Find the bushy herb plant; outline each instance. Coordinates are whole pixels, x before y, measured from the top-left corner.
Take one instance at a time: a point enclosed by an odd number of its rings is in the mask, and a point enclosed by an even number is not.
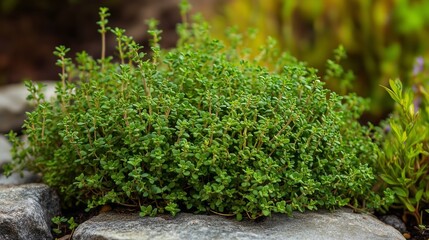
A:
[[[109,203],[139,207],[143,216],[166,212],[174,215],[180,211],[209,212],[230,216],[256,218],[276,212],[289,214],[294,210],[330,209],[347,205],[358,207],[379,207],[385,200],[370,191],[376,179],[371,167],[376,158],[375,146],[368,135],[368,130],[357,122],[365,102],[354,95],[340,96],[324,88],[315,71],[286,54],[281,54],[276,50],[275,41],[271,38],[255,59],[248,59],[250,49],[242,51],[233,46],[227,48],[219,41],[209,37],[209,26],[198,17],[191,22],[187,21],[186,4],[182,4],[183,23],[177,27],[180,38],[177,48],[166,51],[161,50],[158,44],[161,36],[154,20],[149,21],[149,32],[152,36],[150,57],[141,52],[141,47],[119,29],[110,29],[117,37],[117,59],[103,54],[100,59],[95,59],[84,52],[78,54],[74,62],[67,57],[68,48],[58,47],[56,53],[61,70],[56,99],[49,101],[39,92],[41,86],[28,84],[31,94],[29,98],[38,106],[33,112],[28,113],[24,133],[28,135],[28,146],[23,146],[14,133],[8,135],[13,142],[14,170],[24,167],[42,173],[44,182],[57,189],[65,205],[85,204],[89,209]],[[107,9],[101,9],[100,32],[103,38],[109,29],[106,25]],[[238,47],[241,43],[241,36],[232,32],[228,36]],[[264,62],[283,70],[272,72],[259,65]]]
[[[394,191],[395,201],[393,206],[404,210],[405,216],[409,215],[413,216],[418,224],[423,224],[423,211],[428,209],[429,198],[429,107],[428,78],[422,72],[415,78],[422,78],[417,81],[413,88],[404,88],[400,80],[390,81],[390,88],[385,88],[397,105],[395,111],[385,124],[385,132],[380,134],[379,142],[381,143],[381,149],[379,153],[378,170],[381,174],[380,177],[385,187],[389,187]]]

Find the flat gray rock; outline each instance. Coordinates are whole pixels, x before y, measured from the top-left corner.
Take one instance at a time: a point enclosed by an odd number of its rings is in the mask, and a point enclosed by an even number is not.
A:
[[[332,212],[323,211],[302,213],[295,213],[292,218],[278,213],[260,222],[243,221],[239,222],[234,219],[230,219],[215,215],[197,215],[182,213],[174,218],[168,216],[164,217],[139,217],[138,214],[103,213],[81,224],[75,232],[73,239],[78,240],[182,240],[227,240],[231,239],[248,240],[277,240],[288,239],[311,240],[315,239],[322,240],[396,240],[405,239],[397,230],[373,217],[365,214],[357,214],[348,209],[342,209]]]
[[[22,124],[26,118],[25,112],[32,110],[28,103],[26,99],[29,93],[23,83],[18,84],[11,84],[0,88],[0,133],[6,133],[12,130],[17,130],[21,129]],[[55,82],[50,81],[42,82],[46,86],[43,91],[47,101],[55,96]]]
[[[12,159],[12,155],[11,157],[10,151],[12,147],[10,143],[7,139],[6,137],[1,134],[0,135],[0,167],[4,164],[10,162]]]
[[[43,184],[28,184],[24,185],[15,186],[5,185],[0,185],[0,240],[49,240],[53,239],[51,232],[51,218],[59,214],[60,209],[58,196],[47,186]]]
[[[11,176],[7,177],[3,175],[3,165],[12,161],[12,157],[10,151],[12,147],[8,140],[7,141],[6,137],[0,134],[0,185],[9,184],[24,184],[29,183],[40,182],[41,177],[39,175],[26,170],[22,171],[22,175],[19,173],[13,173]]]
[[[32,183],[37,183],[41,182],[41,176],[38,174],[31,172],[27,170],[23,170],[22,173],[13,173],[9,176],[7,177],[4,175],[0,173],[0,185],[16,185]]]

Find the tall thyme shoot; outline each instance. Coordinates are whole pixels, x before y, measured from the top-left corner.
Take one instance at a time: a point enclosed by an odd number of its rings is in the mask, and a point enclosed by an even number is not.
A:
[[[108,17],[110,16],[110,12],[109,14],[108,9],[109,8],[101,7],[99,13],[100,19],[97,23],[100,27],[100,29],[98,30],[101,35],[101,69],[103,72],[104,68],[104,62],[106,51],[106,33],[108,29],[107,25],[108,21]]]

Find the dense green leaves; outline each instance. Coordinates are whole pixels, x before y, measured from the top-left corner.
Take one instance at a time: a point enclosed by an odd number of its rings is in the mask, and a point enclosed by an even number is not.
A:
[[[149,22],[152,38],[152,57],[148,58],[139,52],[140,47],[116,28],[112,30],[118,39],[119,63],[114,62],[110,56],[96,61],[85,53],[77,54],[76,63],[61,60],[62,77],[67,76],[57,89],[58,98],[51,102],[44,101],[36,89],[32,93],[33,99],[41,99],[35,111],[29,114],[24,131],[29,137],[29,146],[25,148],[10,134],[15,143],[14,150],[15,161],[43,174],[44,181],[58,190],[64,202],[68,204],[84,203],[90,208],[109,203],[139,207],[143,216],[167,212],[173,215],[180,211],[209,212],[231,216],[255,218],[276,212],[289,214],[294,210],[304,211],[348,205],[376,207],[383,203],[380,197],[371,192],[375,177],[370,166],[376,159],[375,147],[368,135],[368,130],[357,122],[365,102],[354,95],[340,96],[325,89],[313,70],[285,54],[279,55],[272,40],[263,50],[258,60],[246,61],[241,58],[242,52],[223,46],[221,42],[208,37],[208,26],[196,17],[195,23],[186,22],[178,28],[181,37],[177,48],[162,52],[158,47],[159,32],[155,30],[155,22]],[[283,68],[278,74],[257,65],[258,61],[270,61]],[[62,53],[59,59],[66,59]]]

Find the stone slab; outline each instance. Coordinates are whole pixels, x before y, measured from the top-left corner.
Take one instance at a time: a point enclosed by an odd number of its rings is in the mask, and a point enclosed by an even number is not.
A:
[[[9,185],[0,185],[0,240],[49,240],[53,239],[51,232],[51,218],[60,214],[59,200],[54,191],[44,184],[26,184],[24,185],[15,186]]]
[[[80,240],[175,240],[183,239],[190,240],[212,240],[216,239],[223,240],[235,239],[246,240],[290,240],[294,239],[307,240],[313,239],[326,240],[400,240],[405,239],[397,230],[373,217],[365,214],[357,214],[348,209],[341,209],[331,212],[324,211],[301,213],[295,213],[292,218],[281,214],[276,214],[260,222],[244,221],[239,222],[234,219],[213,215],[196,215],[183,213],[173,218],[169,217],[140,217],[136,214],[125,214],[110,212],[101,214],[81,224],[76,231],[73,239]]]

